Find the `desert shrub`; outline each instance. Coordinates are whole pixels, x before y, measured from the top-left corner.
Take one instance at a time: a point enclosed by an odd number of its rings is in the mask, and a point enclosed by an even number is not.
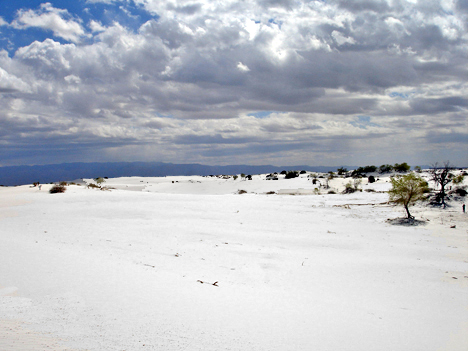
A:
[[[243,173],[242,172],[240,176],[242,177],[240,178],[244,178],[247,176]]]
[[[252,175],[247,175],[246,178],[248,180],[252,180]]]
[[[354,177],[361,176],[367,173],[372,173],[377,171],[377,167],[373,165],[369,166],[359,167],[351,173],[351,176]]]
[[[358,178],[355,178],[352,183],[350,182],[346,183],[345,185],[345,189],[343,192],[343,194],[348,194],[353,193],[357,191],[362,191],[359,187],[361,184],[362,180]]]
[[[365,189],[366,192],[375,192],[375,190],[373,189]]]
[[[305,170],[301,170],[300,173],[301,174],[306,174],[306,171]]]
[[[349,182],[345,184],[345,191],[344,189],[343,193],[346,194],[354,193],[356,190],[351,182]]]
[[[276,194],[276,192],[274,191],[270,191],[265,194]]]
[[[383,164],[385,165],[381,165],[378,170],[380,174],[385,173],[389,173],[393,171],[393,166],[389,164]]]
[[[417,173],[421,173],[422,172],[422,168],[419,166],[415,166],[414,169]]]
[[[347,168],[341,167],[337,169],[338,175],[343,175],[347,173],[348,172]]]
[[[453,184],[460,184],[462,183],[464,179],[464,175],[462,174],[457,175],[459,176],[454,176],[452,179]]]
[[[330,190],[329,189],[328,194],[336,194],[336,192],[332,190]]]
[[[244,194],[248,192],[245,190],[238,190],[239,191],[236,193],[240,194]]]
[[[465,189],[461,188],[456,188],[452,191],[456,194],[463,197],[467,195],[468,193]]]
[[[66,187],[64,185],[58,184],[60,185],[54,185],[49,191],[49,193],[53,194],[56,193],[64,193],[66,191]]]
[[[368,183],[374,183],[375,181],[375,177],[371,175],[371,176],[368,177]]]
[[[233,178],[235,180],[237,180],[238,176],[236,175],[234,175]]]
[[[403,173],[407,172],[412,168],[405,162],[400,164],[396,163],[395,163],[394,167],[393,167],[396,172]]]
[[[285,178],[286,179],[290,179],[295,178],[299,176],[299,172],[295,171],[290,171],[286,173]]]
[[[63,181],[59,183],[59,185],[66,186],[68,185],[67,182]]]
[[[89,188],[98,188],[98,189],[101,187],[95,184],[91,183],[86,186]]]
[[[287,172],[288,171],[284,170],[279,173],[283,175],[287,174]]]

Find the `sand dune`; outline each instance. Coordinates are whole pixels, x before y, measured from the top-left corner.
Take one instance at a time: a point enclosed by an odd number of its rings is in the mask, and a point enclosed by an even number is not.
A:
[[[329,194],[298,196],[265,194],[272,191],[305,189],[313,190],[314,186],[306,176],[289,180],[267,180],[263,174],[250,181],[201,177],[127,178],[108,179],[104,184],[114,190],[102,191],[71,184],[65,194],[48,194],[49,184],[41,188],[26,186],[0,189],[0,221],[0,350],[7,350],[282,350],[430,350],[465,351],[468,346],[468,244],[468,222],[458,202],[445,210],[416,206],[413,211],[422,224],[417,226],[394,226],[387,219],[402,216],[404,210],[387,205],[388,179],[383,178],[372,184],[363,181],[362,188],[375,190],[347,194]],[[329,185],[340,192],[346,180],[334,178]]]

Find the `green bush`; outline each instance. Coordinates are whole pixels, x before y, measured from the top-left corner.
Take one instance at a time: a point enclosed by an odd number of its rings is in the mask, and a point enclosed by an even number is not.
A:
[[[400,173],[404,173],[408,172],[411,168],[405,161],[404,163],[400,163],[402,164],[395,163],[394,167],[393,167],[395,171]]]

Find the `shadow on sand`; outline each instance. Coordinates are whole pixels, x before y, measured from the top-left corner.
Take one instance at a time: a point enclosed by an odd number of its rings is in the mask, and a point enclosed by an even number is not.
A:
[[[422,220],[418,220],[413,218],[394,218],[392,219],[387,219],[386,222],[392,225],[409,226],[423,226],[427,224],[427,222]]]

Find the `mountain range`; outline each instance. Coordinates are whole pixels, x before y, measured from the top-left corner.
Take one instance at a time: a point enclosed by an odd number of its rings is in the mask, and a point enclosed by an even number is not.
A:
[[[224,174],[260,174],[276,172],[280,172],[284,170],[303,170],[315,172],[321,172],[336,171],[338,167],[334,166],[314,166],[300,165],[296,166],[250,165],[235,165],[213,166],[198,164],[178,164],[158,162],[108,162],[106,163],[69,163],[42,165],[24,166],[10,166],[0,167],[0,185],[7,186],[13,186],[26,184],[30,184],[34,182],[46,183],[62,181],[72,181],[77,179],[88,178],[107,177],[111,178],[120,177],[140,176],[147,177],[180,176],[200,175],[202,176]],[[348,169],[355,169],[355,166],[343,166]]]

